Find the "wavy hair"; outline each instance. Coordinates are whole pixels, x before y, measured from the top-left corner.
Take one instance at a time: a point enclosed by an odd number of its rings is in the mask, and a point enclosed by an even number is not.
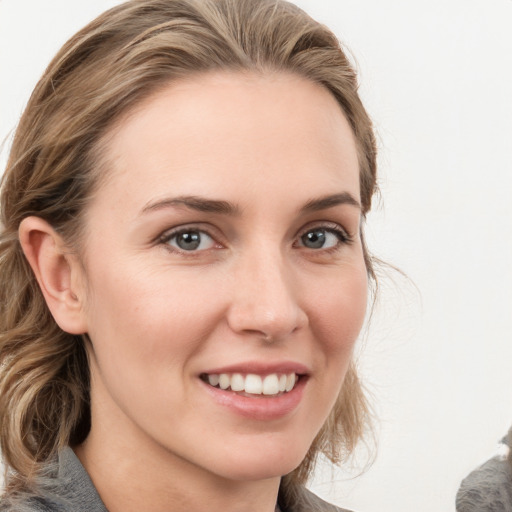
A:
[[[214,70],[294,73],[328,89],[341,107],[355,135],[360,165],[360,187],[363,215],[369,211],[376,188],[376,147],[372,124],[360,100],[356,73],[334,34],[291,3],[279,0],[132,0],[107,11],[71,38],[53,59],[34,90],[16,131],[1,186],[0,205],[0,447],[8,471],[7,488],[26,487],[62,446],[82,443],[90,427],[89,371],[84,338],[63,332],[53,319],[29,265],[22,252],[18,236],[20,221],[33,214],[49,222],[74,249],[80,247],[84,209],[108,168],[101,152],[112,124],[155,91],[179,79]],[[296,499],[298,490],[312,472],[319,453],[336,463],[348,456],[365,431],[369,409],[352,363],[335,406],[300,466],[284,478],[281,490],[287,500]],[[371,282],[376,282],[371,259],[363,242],[365,259]]]

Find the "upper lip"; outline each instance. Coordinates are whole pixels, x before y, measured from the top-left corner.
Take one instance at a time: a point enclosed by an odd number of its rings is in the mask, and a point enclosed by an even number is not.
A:
[[[271,362],[273,363],[258,361],[246,361],[206,370],[201,374],[231,374],[235,373],[265,375],[277,373],[278,374],[286,374],[295,373],[299,375],[309,374],[310,372],[309,368],[305,365],[297,362],[289,361]]]

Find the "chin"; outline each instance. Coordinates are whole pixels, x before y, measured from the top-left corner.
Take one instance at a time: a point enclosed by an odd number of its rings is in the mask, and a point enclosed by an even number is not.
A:
[[[233,451],[233,457],[226,461],[228,463],[216,466],[216,472],[228,479],[238,481],[253,481],[269,479],[281,477],[291,472],[298,467],[305,457],[307,450],[297,453],[297,450],[281,448],[282,449],[248,451],[244,452]],[[243,456],[236,455],[243,453]]]

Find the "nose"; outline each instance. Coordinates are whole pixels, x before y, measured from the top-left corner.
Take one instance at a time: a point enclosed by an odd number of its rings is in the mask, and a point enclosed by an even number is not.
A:
[[[239,263],[235,272],[234,289],[232,299],[227,315],[228,324],[233,331],[242,334],[250,334],[268,341],[275,341],[282,340],[308,324],[308,317],[300,300],[297,282],[291,269],[280,256],[261,253]]]

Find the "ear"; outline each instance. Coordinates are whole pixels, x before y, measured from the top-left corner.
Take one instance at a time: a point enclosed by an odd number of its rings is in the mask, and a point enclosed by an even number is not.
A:
[[[19,229],[19,239],[24,253],[35,275],[49,309],[56,322],[62,330],[71,334],[84,334],[87,330],[87,325],[84,304],[85,296],[83,288],[84,279],[82,267],[76,256],[70,252],[66,252],[66,245],[50,224],[38,217],[27,217],[21,223]]]

